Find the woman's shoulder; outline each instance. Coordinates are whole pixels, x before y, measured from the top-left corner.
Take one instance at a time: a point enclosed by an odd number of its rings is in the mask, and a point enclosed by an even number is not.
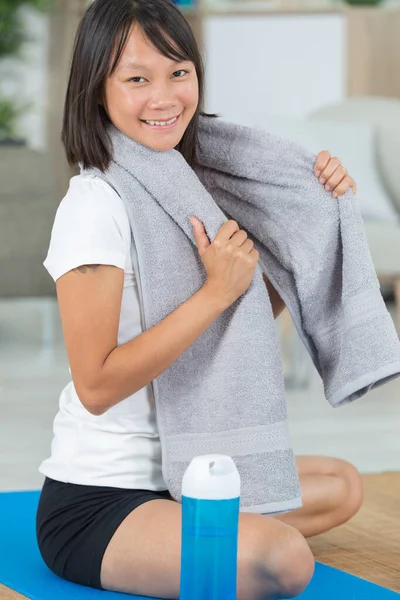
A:
[[[74,176],[70,179],[68,191],[62,202],[67,199],[71,203],[78,201],[85,203],[95,203],[107,206],[111,209],[118,210],[124,208],[122,200],[115,190],[102,178],[91,172],[84,172]]]
[[[111,218],[118,223],[122,231],[126,236],[130,236],[130,228],[128,216],[122,200],[115,190],[103,179],[95,174],[85,172],[72,177],[70,181],[68,190],[61,202],[58,208],[58,212],[66,215],[71,214],[84,216],[92,213],[98,220],[102,216],[105,218]]]
[[[81,174],[72,178],[67,192],[57,210],[52,230],[48,254],[43,264],[55,281],[68,271],[82,264],[104,264],[113,265],[125,270],[130,256],[131,244],[131,236],[129,220],[121,199],[111,187],[99,177],[88,177]]]

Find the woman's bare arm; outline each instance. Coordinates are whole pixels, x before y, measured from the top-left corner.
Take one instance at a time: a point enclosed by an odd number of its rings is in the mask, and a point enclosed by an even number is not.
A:
[[[263,274],[263,278],[267,288],[269,294],[272,307],[273,313],[275,319],[282,313],[285,308],[285,304],[265,274]]]
[[[205,283],[197,292],[159,323],[128,342],[118,346],[118,328],[122,298],[124,271],[116,267],[104,265],[86,265],[70,271],[56,281],[58,299],[66,347],[75,388],[82,403],[89,412],[98,416],[148,384],[165,370],[198,339],[226,308],[209,284]]]

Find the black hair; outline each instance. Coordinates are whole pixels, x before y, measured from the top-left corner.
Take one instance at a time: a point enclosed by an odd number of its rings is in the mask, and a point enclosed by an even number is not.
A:
[[[132,26],[137,24],[151,44],[163,55],[175,61],[190,61],[195,65],[199,89],[199,100],[197,108],[177,148],[192,167],[195,163],[199,115],[214,117],[219,115],[205,113],[202,109],[204,98],[204,65],[192,29],[182,13],[170,0],[95,0],[85,13],[80,23],[76,34],[69,79],[64,108],[62,138],[68,161],[71,166],[81,162],[84,168],[95,167],[102,171],[106,171],[112,156],[108,128],[110,121],[103,104],[106,78],[114,72],[128,39]]]

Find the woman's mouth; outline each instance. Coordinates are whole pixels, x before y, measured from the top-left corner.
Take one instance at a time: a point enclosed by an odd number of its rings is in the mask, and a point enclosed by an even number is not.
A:
[[[162,130],[169,130],[173,128],[177,123],[179,120],[181,115],[179,115],[167,120],[141,120],[144,124],[145,125],[153,129]]]

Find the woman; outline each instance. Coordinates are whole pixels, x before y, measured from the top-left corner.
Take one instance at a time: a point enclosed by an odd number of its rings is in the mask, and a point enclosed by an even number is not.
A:
[[[154,327],[143,332],[131,248],[134,243],[124,205],[113,189],[100,178],[85,171],[71,180],[70,189],[58,208],[45,266],[55,281],[64,335],[73,380],[61,393],[59,412],[55,419],[51,456],[41,464],[41,472],[46,476],[37,513],[38,544],[45,562],[58,576],[88,586],[163,598],[178,598],[179,588],[181,507],[169,494],[162,476],[160,445],[156,427],[151,382],[169,367],[250,284],[259,257],[246,233],[232,220],[224,224],[211,244],[200,221],[193,219],[196,243],[208,276],[205,286]],[[183,16],[169,0],[95,0],[85,15],[78,30],[64,112],[63,139],[69,163],[106,170],[111,158],[106,130],[110,122],[133,140],[162,152],[177,148],[192,166],[198,121],[203,99],[203,71],[193,34]],[[298,462],[305,507],[275,518],[244,513],[239,516],[238,599],[294,598],[309,584],[315,561],[304,538],[349,519],[361,504],[360,478],[354,468],[339,460],[299,457]],[[354,184],[337,159],[331,159],[329,153],[320,153],[315,170],[338,197]],[[283,302],[267,280],[275,317],[284,309]],[[228,243],[235,248],[234,258],[223,252]]]

